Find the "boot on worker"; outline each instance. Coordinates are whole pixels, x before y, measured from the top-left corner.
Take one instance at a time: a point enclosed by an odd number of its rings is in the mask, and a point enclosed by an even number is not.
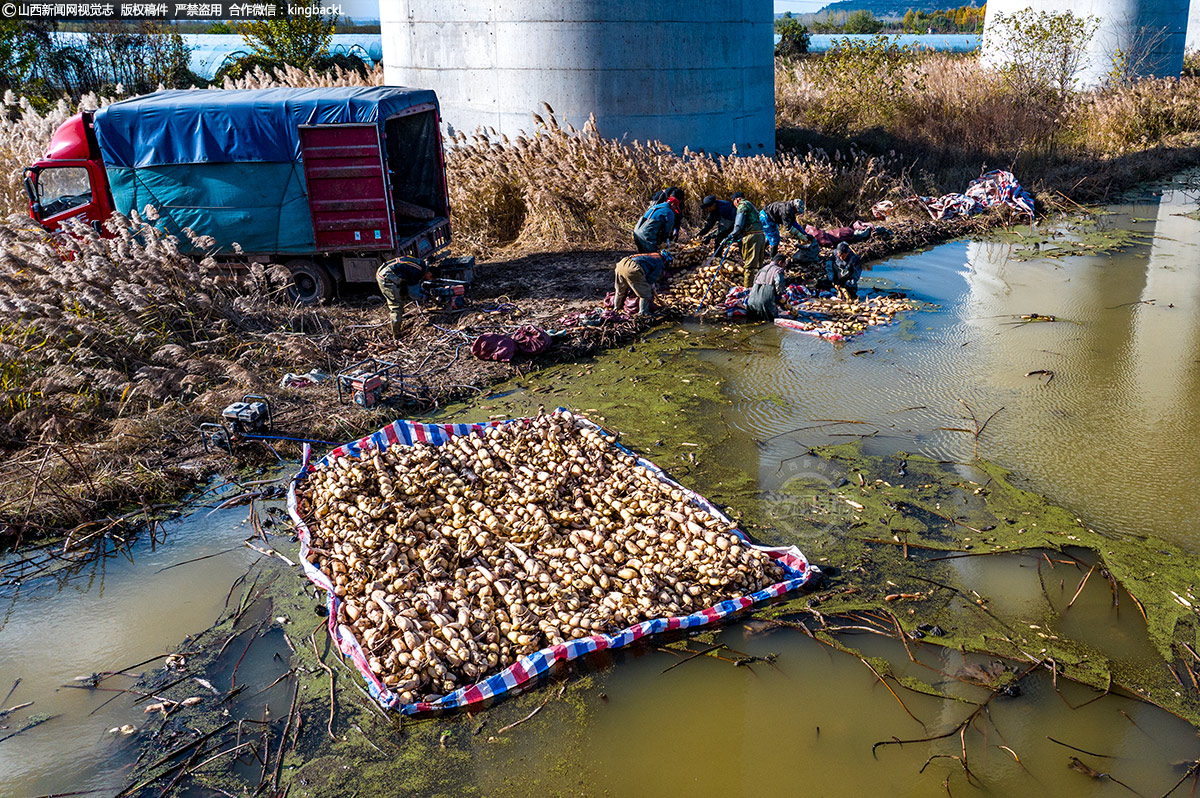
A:
[[[718,250],[722,250],[739,241],[743,262],[743,287],[749,288],[755,276],[763,265],[767,245],[758,210],[745,196],[743,192],[734,192],[731,199],[736,209],[736,216],[733,228]]]
[[[393,336],[397,339],[401,339],[403,328],[403,314],[405,298],[411,294],[414,286],[418,294],[421,281],[431,279],[432,275],[425,261],[415,257],[406,255],[384,262],[377,271],[376,278],[377,284],[388,308]]]
[[[662,277],[667,266],[671,263],[672,257],[667,251],[656,253],[646,253],[626,257],[619,261],[615,270],[614,299],[613,308],[618,312],[624,312],[624,305],[630,291],[639,298],[639,308],[638,315],[647,315],[653,311],[654,286]]]

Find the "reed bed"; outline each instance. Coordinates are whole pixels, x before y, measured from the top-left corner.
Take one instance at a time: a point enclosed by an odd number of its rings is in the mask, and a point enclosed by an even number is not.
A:
[[[872,157],[852,146],[829,153],[823,150],[773,156],[711,156],[686,150],[678,154],[659,142],[625,143],[600,137],[592,118],[581,131],[560,123],[548,107],[544,115],[534,114],[534,133],[511,138],[480,132],[471,136],[459,134],[447,153],[452,206],[457,240],[481,253],[512,244],[522,248],[560,248],[602,244],[619,245],[627,243],[632,227],[655,191],[670,186],[683,187],[694,214],[700,198],[709,194],[726,197],[738,189],[758,204],[781,197],[798,197],[831,215],[860,215],[892,186],[900,163],[894,156]]]

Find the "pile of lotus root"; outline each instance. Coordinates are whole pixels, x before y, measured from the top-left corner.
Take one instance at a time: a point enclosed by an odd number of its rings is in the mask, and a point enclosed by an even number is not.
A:
[[[870,326],[890,324],[898,313],[914,310],[914,305],[903,297],[882,295],[856,299],[833,297],[826,298],[812,297],[790,306],[805,329],[826,331],[850,338],[863,332]],[[805,314],[818,313],[825,319]]]
[[[494,674],[521,656],[575,638],[617,631],[646,619],[687,614],[757,590],[786,578],[784,570],[768,555],[745,544],[726,522],[695,505],[688,495],[614,445],[614,438],[563,410],[454,437],[442,445],[395,446],[357,458],[343,457],[311,472],[298,486],[299,510],[311,532],[309,560],[333,581],[340,603],[337,620],[350,628],[366,651],[372,671],[405,703],[429,701]]]

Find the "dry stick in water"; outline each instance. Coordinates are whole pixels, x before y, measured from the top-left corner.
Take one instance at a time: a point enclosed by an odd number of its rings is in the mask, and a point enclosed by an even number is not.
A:
[[[330,737],[336,740],[336,736],[332,729],[335,711],[335,700],[334,689],[336,674],[325,662],[317,646],[314,633],[310,633],[310,639],[315,653],[318,658],[318,664],[328,673],[330,680],[330,710],[327,728]]]
[[[1200,771],[1200,760],[1193,762],[1189,768],[1170,790],[1163,794],[1162,798],[1168,798],[1173,793],[1190,777]]]
[[[724,644],[717,644],[693,653],[668,667],[661,672],[663,674],[687,662],[704,655],[725,647]]]
[[[1096,781],[1107,780],[1111,781],[1140,796],[1141,794],[1125,783],[1108,773],[1103,773],[1095,770],[1077,758],[1072,756],[1069,760],[1068,768],[1081,773]]]
[[[880,683],[884,685],[889,692],[897,701],[908,715],[922,726],[923,730],[927,730],[927,726],[911,712],[899,696],[864,656],[858,655],[861,662],[873,673]]]
[[[545,706],[549,699],[549,695],[536,708],[523,718],[498,730],[496,734],[501,734],[533,718]]]
[[[274,794],[278,789],[278,784],[281,772],[283,759],[286,749],[287,738],[297,709],[297,703],[299,691],[299,680],[297,680],[293,691],[293,695],[286,722],[281,735],[278,750],[276,764],[272,775],[271,784],[271,789]]]
[[[1095,570],[1096,564],[1094,563],[1082,579],[1075,593],[1065,609],[1064,612],[1072,607],[1076,600],[1082,592],[1093,571]]]
[[[1114,756],[1101,754],[1085,750],[1065,743],[1047,735],[1046,739],[1056,744],[1078,752],[1097,757],[1104,758],[1115,758]]]
[[[961,731],[965,733],[966,729],[980,714],[984,712],[992,701],[1004,692],[998,690],[993,692],[969,714],[953,728],[946,732],[938,735],[917,739],[901,740],[895,738],[874,743],[872,749],[873,756],[878,747],[889,745],[902,745],[912,743],[930,742],[947,738]],[[1026,677],[1036,669],[1042,667],[1042,663],[1038,662],[1030,666],[1017,676],[1014,684]]]
[[[44,717],[33,719],[17,730],[0,738],[0,743],[6,740],[19,735],[46,722],[59,717],[58,713]]]
[[[265,621],[261,621],[254,630],[244,650],[235,664],[231,677],[231,684],[230,691],[236,687],[236,673],[242,661],[252,645],[258,637],[258,633],[265,624]]]

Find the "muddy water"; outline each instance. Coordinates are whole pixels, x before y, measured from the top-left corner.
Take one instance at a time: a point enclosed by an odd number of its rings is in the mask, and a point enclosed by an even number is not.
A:
[[[1107,229],[1137,233],[1118,253],[1028,258],[1027,244],[1006,240],[956,242],[877,265],[863,283],[905,290],[929,305],[901,323],[838,346],[777,328],[688,327],[588,366],[562,367],[514,386],[511,394],[477,400],[470,415],[515,414],[557,404],[592,410],[688,485],[757,516],[771,518],[768,495],[803,467],[806,446],[860,439],[872,453],[917,452],[948,460],[971,459],[975,436],[941,427],[973,428],[961,399],[983,420],[1003,407],[978,438],[979,454],[1015,470],[1026,485],[1069,508],[1099,530],[1159,537],[1199,551],[1200,500],[1195,489],[1200,407],[1200,223],[1180,215],[1197,207],[1180,189],[1160,195],[1147,193],[1078,231],[1042,244],[1053,255],[1073,241],[1094,247]],[[663,651],[644,651],[585,677],[531,720],[494,742],[453,725],[447,748],[421,753],[423,772],[375,771],[419,794],[431,773],[453,793],[731,795],[777,793],[927,795],[967,790],[959,738],[871,749],[876,741],[927,737],[952,729],[974,705],[900,691],[912,719],[862,662],[787,630],[755,635],[739,623],[717,638],[739,652],[777,657],[748,668],[704,657],[663,674],[679,657]],[[129,665],[169,650],[217,620],[232,584],[257,554],[243,548],[163,571],[169,565],[236,547],[249,535],[244,508],[195,513],[168,526],[152,548],[148,540],[69,577],[1,587],[0,691],[23,679],[7,703],[36,702],[1,722],[14,732],[36,712],[59,716],[0,744],[0,794],[19,796],[92,789],[108,795],[123,784],[137,752],[136,738],[107,734],[115,726],[147,723],[131,696],[65,688],[76,676]],[[1057,695],[1050,674],[1038,673],[1022,682],[1023,696],[998,700],[966,739],[971,771],[991,794],[1102,795],[1126,790],[1067,768],[1071,755],[1148,795],[1162,795],[1182,774],[1172,764],[1200,756],[1194,728],[1148,705],[1065,683]],[[1064,613],[1080,577],[1073,568],[1042,595],[1034,569],[1019,558],[960,559],[954,567],[1007,614],[1020,614],[1049,599],[1058,628],[1129,662],[1156,661],[1136,614],[1114,612],[1107,584],[1094,579]],[[975,703],[988,695],[911,661],[898,642],[866,637],[852,641],[863,653],[892,662],[896,670]],[[951,675],[977,659],[926,645],[915,652],[917,659]],[[545,697],[536,693],[492,709],[493,729],[523,717]],[[265,681],[281,668],[254,651],[241,668]],[[1021,323],[1031,313],[1056,316],[1057,322]],[[1098,755],[1086,755],[1047,741],[1048,736]],[[116,675],[105,686],[130,687],[133,679]],[[666,382],[644,376],[670,368]]]

